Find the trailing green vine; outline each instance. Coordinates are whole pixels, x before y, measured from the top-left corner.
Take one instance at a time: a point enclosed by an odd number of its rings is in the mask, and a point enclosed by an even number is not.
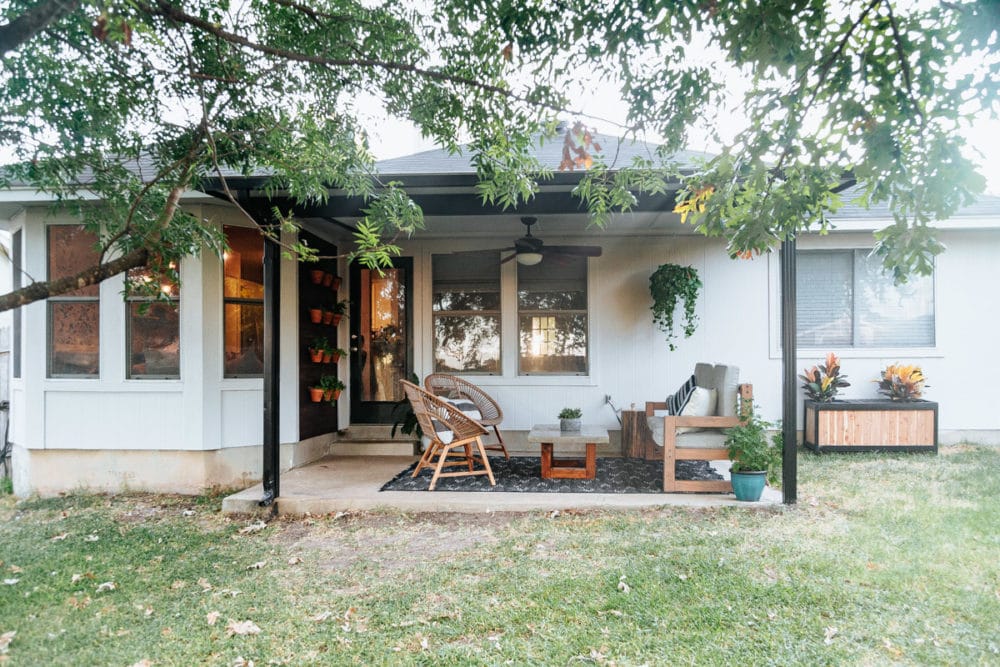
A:
[[[650,276],[650,292],[653,299],[652,311],[654,323],[665,332],[670,351],[675,350],[674,340],[674,313],[679,300],[683,300],[684,310],[684,337],[689,337],[695,332],[697,321],[695,310],[699,290],[703,285],[694,267],[671,264],[663,264]]]

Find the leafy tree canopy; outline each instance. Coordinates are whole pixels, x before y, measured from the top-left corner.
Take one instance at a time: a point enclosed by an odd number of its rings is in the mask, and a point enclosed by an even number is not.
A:
[[[586,154],[587,171],[577,191],[599,224],[634,203],[636,192],[664,190],[673,178],[682,178],[681,204],[702,233],[726,237],[732,255],[764,250],[805,228],[825,228],[845,182],[858,182],[864,203],[888,202],[897,222],[879,235],[878,250],[901,279],[911,269],[926,271],[940,247],[927,223],[946,217],[984,187],[958,132],[973,115],[998,111],[1000,1],[921,2],[878,0],[837,4],[816,0],[731,3],[712,0],[523,3],[512,0],[445,0],[432,5],[331,0],[9,0],[0,11],[0,145],[19,160],[0,179],[55,193],[101,235],[103,258],[118,258],[118,264],[92,273],[96,281],[128,264],[166,267],[182,256],[222,245],[219,235],[177,205],[181,194],[208,178],[266,172],[270,191],[286,190],[298,202],[322,201],[332,186],[369,198],[368,217],[360,226],[354,258],[369,264],[383,263],[398,250],[393,240],[422,226],[421,212],[397,184],[379,182],[360,120],[362,94],[375,93],[387,110],[451,150],[470,137],[483,200],[509,207],[532,197],[547,172],[531,156],[538,133],[553,135],[558,117],[587,111],[575,108],[573,91],[613,81],[628,109],[623,134],[662,139],[662,151],[627,166]],[[690,128],[710,117],[726,97],[722,66],[733,68],[750,86],[743,102],[749,126],[694,174],[679,175],[665,157],[685,145]],[[4,309],[63,290],[62,285],[35,285],[0,302]],[[270,211],[283,224],[288,211]],[[98,203],[75,204],[85,194]],[[306,247],[286,249],[309,257]]]

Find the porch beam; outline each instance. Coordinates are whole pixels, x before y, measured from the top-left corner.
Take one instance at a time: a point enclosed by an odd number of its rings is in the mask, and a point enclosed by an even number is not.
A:
[[[783,502],[787,504],[795,504],[797,500],[797,400],[796,367],[797,360],[796,335],[796,241],[793,235],[782,242],[780,249],[781,299],[782,385],[782,429],[783,439],[782,468]]]
[[[262,506],[269,506],[275,503],[280,494],[280,451],[279,386],[280,372],[279,353],[280,331],[280,267],[281,253],[277,244],[265,238],[263,257],[263,409],[263,499],[258,503]]]

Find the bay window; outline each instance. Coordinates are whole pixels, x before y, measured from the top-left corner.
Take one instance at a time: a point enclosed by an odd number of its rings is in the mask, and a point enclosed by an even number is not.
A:
[[[47,376],[55,378],[73,377],[98,378],[100,368],[99,349],[99,315],[100,308],[99,285],[95,284],[47,299],[47,326],[48,332]],[[49,225],[47,229],[47,279],[51,281],[76,274],[98,263],[100,256],[96,246],[97,236],[80,225]]]

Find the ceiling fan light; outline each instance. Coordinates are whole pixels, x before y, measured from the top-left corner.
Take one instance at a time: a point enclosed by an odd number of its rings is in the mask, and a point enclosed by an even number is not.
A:
[[[536,265],[541,262],[543,257],[541,253],[535,252],[521,252],[516,255],[516,260],[520,265],[531,266]]]

